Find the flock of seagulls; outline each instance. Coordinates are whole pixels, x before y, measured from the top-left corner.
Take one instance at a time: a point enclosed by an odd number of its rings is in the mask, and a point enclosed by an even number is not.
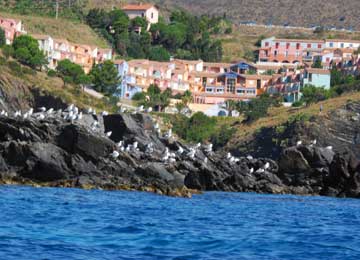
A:
[[[27,119],[34,118],[38,120],[42,120],[52,116],[61,116],[65,121],[73,123],[83,118],[83,113],[74,104],[70,104],[64,111],[60,109],[56,111],[52,108],[48,109],[45,107],[38,108],[38,112],[35,113],[33,107],[24,113],[20,110],[16,111],[12,114],[14,118],[21,118],[25,120]],[[179,146],[177,152],[171,152],[167,146],[160,161],[167,163],[174,163],[185,154],[187,158],[193,160],[196,158],[196,154],[202,147],[202,151],[206,154],[209,155],[213,153],[213,143],[205,144],[198,143],[192,147],[188,148],[186,152],[183,147]],[[139,151],[138,142],[134,142],[126,145],[124,141],[120,141],[116,144],[116,148],[110,155],[111,158],[116,159],[119,157],[121,152],[125,152],[129,153]],[[264,165],[255,171],[254,168],[249,169],[249,172],[263,173],[271,167],[268,161]],[[241,159],[234,156],[230,153],[226,153],[226,158],[230,164],[238,163]],[[91,131],[98,131],[100,128],[100,122],[94,119],[90,126]],[[148,143],[145,148],[145,153],[150,155],[154,153],[154,147],[153,143]],[[152,112],[152,107],[144,109],[144,106],[140,106],[135,111],[135,113],[140,113],[144,112],[148,113]],[[171,139],[173,136],[172,129],[168,129],[162,137],[166,139]],[[85,111],[86,114],[96,116],[97,114],[96,109],[90,108]],[[159,124],[155,123],[154,128],[160,137],[161,136],[161,132]],[[9,113],[2,109],[0,116],[5,117],[9,117]],[[112,131],[109,131],[103,134],[109,139],[112,135]],[[99,114],[104,117],[109,115],[108,111],[103,111]],[[314,140],[310,142],[310,147],[316,146],[317,140]],[[304,143],[300,140],[296,142],[296,146],[300,146]],[[123,113],[126,112],[126,108],[121,107],[119,112]],[[254,159],[251,155],[245,157],[250,161]],[[328,146],[324,148],[331,151],[333,146]],[[204,163],[206,164],[209,160],[205,156]]]

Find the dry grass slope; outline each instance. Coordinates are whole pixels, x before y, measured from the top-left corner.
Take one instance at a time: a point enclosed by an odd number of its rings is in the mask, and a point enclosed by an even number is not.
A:
[[[88,26],[80,22],[72,21],[64,19],[57,19],[44,17],[34,16],[21,15],[6,13],[0,13],[0,16],[13,18],[22,20],[24,24],[25,29],[28,33],[37,34],[45,34],[53,36],[51,37],[66,39],[72,42],[77,43],[93,45],[103,48],[107,48],[109,47],[105,40],[100,37]]]
[[[239,124],[239,119],[231,118],[223,118],[221,123],[225,126],[230,124],[234,124],[238,127],[236,132],[232,139],[227,146],[231,147],[235,147],[236,145],[249,138],[251,138],[255,132],[264,127],[271,127],[280,125],[284,123],[288,120],[290,116],[294,116],[302,114],[305,114],[309,116],[327,116],[327,113],[333,110],[343,107],[349,100],[354,101],[360,101],[360,92],[355,92],[353,93],[349,93],[339,97],[331,99],[311,105],[307,107],[299,108],[287,108],[283,107],[275,108],[270,109],[268,117],[261,118],[255,122],[251,124]],[[320,114],[319,110],[321,103],[323,106],[323,112]]]

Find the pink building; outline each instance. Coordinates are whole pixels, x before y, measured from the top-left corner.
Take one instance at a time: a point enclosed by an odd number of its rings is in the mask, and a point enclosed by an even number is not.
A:
[[[11,44],[16,36],[23,34],[27,34],[26,33],[23,29],[22,22],[19,20],[7,18],[0,17],[0,28],[2,28],[5,32],[6,44]]]
[[[259,62],[270,62],[293,63],[297,63],[312,62],[315,56],[320,56],[322,51],[325,46],[325,40],[313,40],[291,39],[277,39],[274,37],[264,39],[261,43],[261,47],[259,50]]]

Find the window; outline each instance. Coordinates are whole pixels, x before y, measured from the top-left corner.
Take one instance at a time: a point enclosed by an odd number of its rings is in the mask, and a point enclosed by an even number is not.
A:
[[[330,62],[330,58],[328,56],[326,59],[326,62]]]
[[[297,43],[296,45],[296,49],[299,50],[300,48],[300,43]]]
[[[307,48],[311,48],[311,44],[309,44],[311,43],[307,44]]]
[[[268,47],[269,46],[269,42],[265,42],[265,47]]]
[[[206,88],[206,92],[211,93],[212,93],[214,89],[212,88]]]
[[[286,49],[289,49],[290,45],[290,43],[286,43]]]
[[[154,17],[154,14],[152,12],[151,14],[151,19],[155,18]]]
[[[285,51],[285,57],[288,57],[288,51]]]
[[[237,89],[236,92],[237,94],[241,95],[245,94],[245,90],[241,89]]]
[[[216,91],[218,93],[224,93],[224,89],[222,88],[217,88]]]
[[[341,43],[340,46],[342,48],[344,48],[344,43]]]
[[[352,48],[353,46],[352,42],[351,44],[350,42],[349,47]]]
[[[278,53],[275,49],[274,54],[274,56],[277,56]]]
[[[296,51],[295,55],[297,58],[300,54],[299,51]]]
[[[335,45],[334,44],[333,42],[330,42],[329,45],[331,48]]]
[[[255,95],[256,93],[256,91],[254,90],[246,90],[246,93],[251,95]]]
[[[318,49],[321,49],[322,48],[322,44],[318,44]]]
[[[227,92],[233,93],[235,89],[236,79],[230,78],[228,78],[227,81]]]
[[[261,80],[259,80],[261,79],[257,80],[257,89],[260,89],[261,87]]]
[[[312,82],[312,73],[307,74],[309,75],[309,82]]]
[[[280,48],[279,47],[279,43],[277,42],[275,46],[276,49]]]
[[[143,17],[146,15],[143,13],[140,15]]]

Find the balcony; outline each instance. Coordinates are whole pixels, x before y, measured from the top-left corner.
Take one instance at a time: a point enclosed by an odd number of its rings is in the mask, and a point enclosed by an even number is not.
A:
[[[313,56],[304,56],[302,57],[303,61],[312,61],[313,60]]]

